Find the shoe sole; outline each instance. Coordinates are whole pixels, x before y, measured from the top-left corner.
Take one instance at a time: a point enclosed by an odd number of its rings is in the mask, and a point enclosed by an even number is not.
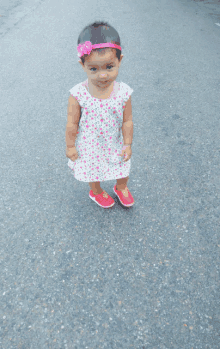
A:
[[[130,207],[134,205],[134,202],[130,204],[126,205],[121,202],[123,201],[121,201],[119,196],[115,190],[114,186],[113,189],[118,198],[122,205],[126,207]]]
[[[103,206],[96,201],[95,198],[95,197],[90,196],[90,195],[89,193],[89,197],[97,204],[101,207],[104,208],[112,208],[110,207],[114,206],[115,202],[114,202],[109,206]]]

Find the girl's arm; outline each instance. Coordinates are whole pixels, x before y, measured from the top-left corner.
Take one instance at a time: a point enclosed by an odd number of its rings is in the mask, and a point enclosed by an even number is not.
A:
[[[122,131],[123,135],[124,145],[130,145],[132,144],[133,136],[133,126],[132,115],[132,111],[131,96],[126,103],[125,108],[123,114],[123,120]]]
[[[66,131],[66,145],[67,149],[75,147],[75,142],[77,135],[79,121],[81,114],[81,108],[79,104],[75,98],[71,95],[70,96],[68,102],[67,120]]]

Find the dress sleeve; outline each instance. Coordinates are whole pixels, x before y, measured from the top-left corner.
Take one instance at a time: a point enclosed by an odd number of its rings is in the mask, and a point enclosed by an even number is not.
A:
[[[133,91],[133,89],[131,87],[124,83],[121,83],[121,90],[123,101],[123,108],[125,108],[126,103],[130,97]]]
[[[83,91],[82,85],[83,84],[79,83],[69,90],[70,94],[77,100],[81,107],[84,107],[85,102],[86,98],[86,94],[84,89]]]

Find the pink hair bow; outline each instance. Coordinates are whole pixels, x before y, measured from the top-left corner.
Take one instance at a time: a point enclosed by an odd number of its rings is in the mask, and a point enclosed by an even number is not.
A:
[[[80,44],[77,46],[78,56],[80,57],[84,55],[85,54],[90,54],[90,53],[92,50],[92,45],[90,41],[86,41],[84,44]]]

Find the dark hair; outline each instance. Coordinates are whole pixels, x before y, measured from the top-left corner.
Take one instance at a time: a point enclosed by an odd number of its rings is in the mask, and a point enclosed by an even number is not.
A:
[[[86,41],[89,41],[93,44],[105,43],[110,42],[117,45],[121,46],[120,38],[118,32],[110,25],[106,22],[102,22],[98,21],[100,22],[95,22],[85,27],[81,32],[78,38],[78,45],[82,44]],[[114,49],[112,50],[116,50],[116,56],[120,62],[121,54],[121,50],[112,48]],[[100,52],[104,51],[110,48],[98,48],[91,51],[96,51]],[[85,58],[89,56],[86,54],[81,57],[80,58],[84,66]]]

